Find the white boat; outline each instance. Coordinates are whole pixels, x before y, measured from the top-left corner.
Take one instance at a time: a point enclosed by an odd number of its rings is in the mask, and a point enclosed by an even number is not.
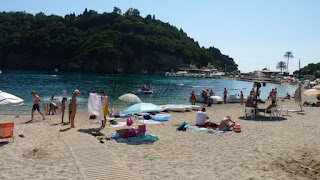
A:
[[[200,110],[201,106],[197,105],[191,105],[192,110]]]
[[[208,99],[208,101],[211,101],[213,105],[214,104],[218,104],[223,102],[223,101],[222,97],[218,96],[209,96]],[[199,94],[195,95],[196,97],[196,102],[205,103],[205,101],[203,97]]]
[[[226,102],[229,103],[241,103],[241,99],[239,95],[235,94],[233,95],[227,95]],[[243,103],[245,103],[247,99],[245,96],[243,99]],[[221,98],[223,98],[223,95],[221,95]]]
[[[200,93],[200,89],[212,89],[215,87],[213,86],[193,86],[193,88],[198,88],[198,90],[195,95],[196,97],[196,102],[203,103],[205,103],[205,101],[203,97],[202,97]],[[208,100],[212,102],[212,104],[218,104],[223,102],[223,99],[219,96],[210,96],[209,95]]]

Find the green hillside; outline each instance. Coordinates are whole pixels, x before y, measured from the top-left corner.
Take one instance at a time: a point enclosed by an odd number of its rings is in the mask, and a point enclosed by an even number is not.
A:
[[[113,12],[100,14],[93,10],[87,11],[87,8],[81,15],[69,14],[63,17],[55,15],[47,15],[40,13],[34,15],[24,12],[4,12],[0,13],[0,68],[15,69],[50,70],[57,68],[64,71],[117,73],[118,72],[138,74],[145,70],[150,74],[162,72],[177,68],[181,65],[186,64],[194,64],[199,67],[206,66],[209,62],[219,69],[224,69],[226,63],[227,71],[232,71],[237,70],[237,65],[232,58],[222,54],[219,50],[213,47],[208,48],[200,47],[196,41],[188,36],[182,29],[178,29],[170,24],[155,19],[155,16],[148,15],[144,18],[140,16],[140,12],[136,9],[131,8],[122,14],[120,9],[115,7]]]

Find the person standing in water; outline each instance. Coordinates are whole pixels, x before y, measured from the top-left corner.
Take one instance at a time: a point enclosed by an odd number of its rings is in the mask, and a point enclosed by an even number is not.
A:
[[[101,93],[100,91],[102,105],[103,111],[104,121],[103,119],[102,124],[100,128],[105,128],[106,122],[106,115],[107,117],[109,113],[108,106],[108,97],[103,90]]]
[[[193,90],[190,95],[190,101],[192,105],[195,105],[196,99],[196,97]]]
[[[241,105],[243,105],[243,98],[244,96],[242,91],[240,91],[240,95]]]
[[[72,105],[72,111],[70,119],[71,128],[75,128],[74,121],[77,109],[77,104],[78,106],[77,100],[76,96],[77,98],[77,94],[78,96],[81,92],[77,89],[76,89],[73,94],[71,101]]]
[[[34,113],[35,110],[39,110],[38,111],[42,116],[44,121],[45,119],[45,118],[44,114],[40,111],[40,107],[39,105],[41,101],[41,100],[38,95],[35,95],[37,94],[33,91],[32,90],[31,95],[33,99],[34,103],[31,114],[31,120],[29,121],[33,121]]]
[[[224,104],[226,104],[226,100],[228,92],[227,91],[225,87],[224,90],[223,94],[224,100]]]

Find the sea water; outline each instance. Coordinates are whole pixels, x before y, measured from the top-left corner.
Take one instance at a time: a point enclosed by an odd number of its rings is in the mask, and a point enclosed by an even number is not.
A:
[[[193,89],[197,93],[202,88],[193,88],[193,86],[213,86],[213,88],[203,88],[215,91],[215,95],[221,95],[226,87],[229,94],[240,94],[240,91],[243,91],[245,97],[249,94],[253,86],[253,82],[249,82],[226,79],[192,78],[156,76],[148,75],[115,75],[105,74],[71,73],[28,71],[20,71],[4,70],[0,76],[0,90],[9,93],[13,94],[25,100],[24,105],[4,107],[0,107],[0,114],[30,114],[33,103],[33,100],[29,93],[34,90],[41,99],[43,104],[53,102],[60,103],[62,98],[62,91],[65,90],[67,91],[68,104],[74,90],[79,89],[82,93],[77,97],[78,107],[78,112],[83,113],[87,113],[87,101],[90,92],[94,90],[99,93],[104,90],[109,98],[109,108],[122,109],[128,107],[130,103],[119,100],[118,97],[126,93],[135,92],[143,102],[153,103],[157,105],[170,104],[189,104],[189,99],[190,93]],[[261,88],[261,93],[260,97],[263,99],[267,98],[269,93],[272,88],[278,88],[278,97],[283,97],[288,93],[293,94],[296,88],[296,86],[275,84],[268,83],[266,86]],[[152,94],[140,94],[140,87],[142,83],[151,83],[154,93]],[[53,94],[57,100],[51,101],[50,99]],[[184,84],[180,86],[177,84]]]

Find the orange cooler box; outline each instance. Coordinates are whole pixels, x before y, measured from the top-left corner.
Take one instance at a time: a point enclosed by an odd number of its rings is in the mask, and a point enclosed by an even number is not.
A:
[[[239,126],[238,124],[234,126],[234,132],[240,133],[241,131],[241,129],[240,124]]]

